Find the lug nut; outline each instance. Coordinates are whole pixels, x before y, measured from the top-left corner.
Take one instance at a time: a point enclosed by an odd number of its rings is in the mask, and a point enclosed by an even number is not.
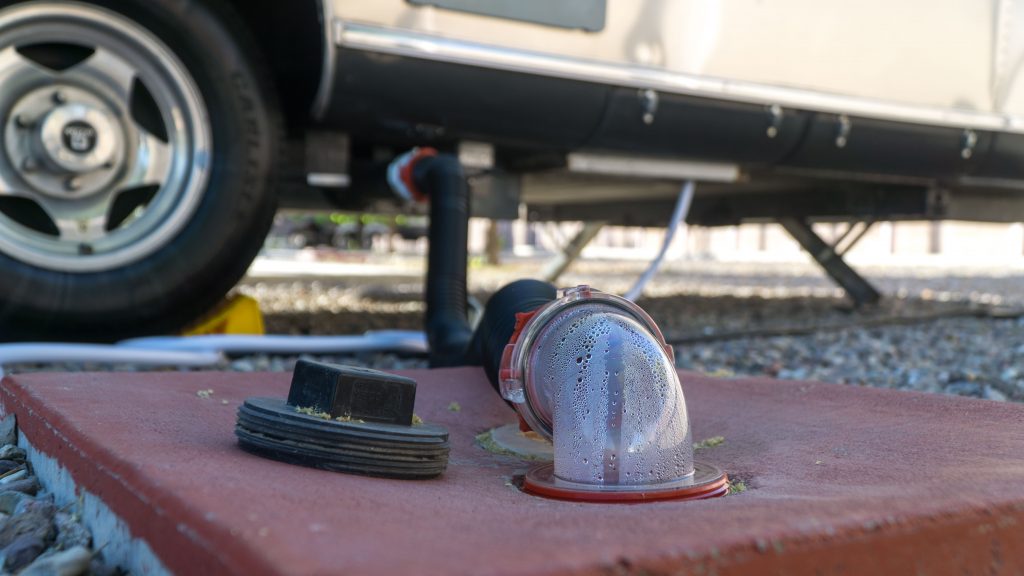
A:
[[[69,191],[75,191],[80,189],[82,185],[82,180],[78,177],[70,177],[65,182],[65,188]]]
[[[66,96],[63,92],[59,91],[55,91],[52,96],[52,99],[55,104],[63,104],[67,102]]]
[[[23,114],[19,114],[14,118],[14,122],[17,127],[23,129],[31,127],[32,123],[28,117]]]
[[[22,164],[22,170],[25,172],[34,172],[38,170],[39,166],[37,161],[33,158],[26,158]]]

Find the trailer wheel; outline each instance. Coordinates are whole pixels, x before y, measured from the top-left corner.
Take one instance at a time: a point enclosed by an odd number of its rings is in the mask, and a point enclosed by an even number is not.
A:
[[[37,0],[0,3],[0,114],[3,136],[0,176],[0,339],[29,338],[111,340],[126,336],[175,330],[213,305],[241,277],[262,244],[275,212],[274,179],[279,111],[249,38],[221,4],[186,0],[98,0],[91,2]]]

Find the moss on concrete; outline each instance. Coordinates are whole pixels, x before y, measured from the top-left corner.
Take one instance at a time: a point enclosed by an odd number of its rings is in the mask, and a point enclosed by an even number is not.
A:
[[[725,442],[725,438],[722,436],[715,436],[701,441],[694,444],[694,450],[701,450],[713,448],[719,446]]]
[[[515,452],[507,449],[496,442],[493,437],[491,430],[478,434],[475,438],[477,444],[484,449],[494,454],[513,457],[521,460],[532,461],[549,461],[549,459],[539,455],[524,454]]]
[[[330,414],[325,412],[319,411],[312,407],[295,407],[294,410],[298,413],[315,417],[327,420],[331,420],[332,419]]]
[[[730,481],[727,496],[741,493],[746,491],[747,487],[744,481],[740,480],[735,481]]]
[[[294,407],[295,412],[330,421],[331,420],[348,423],[357,423],[364,424],[364,420],[351,418],[351,415],[344,415],[334,418],[329,413],[325,412],[319,411],[312,407]]]

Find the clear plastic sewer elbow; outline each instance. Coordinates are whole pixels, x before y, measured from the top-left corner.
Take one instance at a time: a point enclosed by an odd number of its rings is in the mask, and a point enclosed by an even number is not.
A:
[[[504,350],[499,377],[501,391],[531,428],[554,443],[554,463],[532,468],[523,481],[527,492],[550,497],[588,501],[631,501],[709,498],[727,493],[727,477],[715,467],[694,462],[690,421],[683,392],[674,364],[673,351],[652,319],[640,307],[623,298],[582,286],[566,290],[563,297],[539,308],[531,315],[521,316],[515,335]]]

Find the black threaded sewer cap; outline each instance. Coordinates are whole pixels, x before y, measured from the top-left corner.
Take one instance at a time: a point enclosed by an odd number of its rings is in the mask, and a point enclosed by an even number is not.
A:
[[[287,402],[291,406],[328,414],[332,418],[343,418],[408,426],[412,425],[416,390],[416,383],[413,379],[366,368],[347,366],[304,360],[299,360],[295,367]]]

